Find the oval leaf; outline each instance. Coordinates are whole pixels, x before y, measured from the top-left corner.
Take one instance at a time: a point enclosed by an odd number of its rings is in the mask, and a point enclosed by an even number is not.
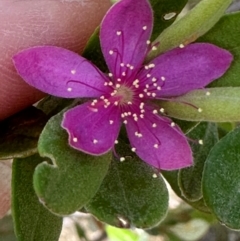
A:
[[[233,229],[240,229],[240,193],[239,189],[240,177],[240,164],[239,166],[240,158],[240,128],[238,128],[228,134],[220,140],[218,144],[215,145],[207,159],[204,170],[203,175],[203,194],[205,202],[218,219],[227,226]]]
[[[39,139],[39,153],[43,156],[49,157],[52,161],[53,165],[49,164],[46,162],[39,165],[34,174],[34,187],[37,194],[46,207],[55,213],[62,215],[70,214],[83,207],[95,194],[100,186],[103,179],[107,173],[110,161],[110,154],[106,154],[102,156],[91,156],[83,153],[70,147],[68,143],[68,134],[60,125],[62,118],[62,114],[58,114],[50,119],[50,120],[45,127]]]
[[[167,115],[180,119],[191,121],[199,121],[222,122],[233,122],[240,121],[240,113],[239,109],[240,103],[240,87],[233,87],[235,88],[227,87],[222,88],[212,88],[199,90],[195,90],[190,92],[185,95],[175,98],[174,98],[169,101],[159,101],[158,103],[161,108],[164,108]]]
[[[54,215],[45,208],[39,201],[34,191],[33,186],[33,173],[36,166],[45,160],[37,155],[22,159],[15,159],[13,162],[12,197],[12,211],[14,222],[15,228],[15,232],[18,241],[31,241],[35,240],[54,241],[58,241],[61,232],[62,224],[62,218]]]
[[[186,45],[194,41],[199,37],[206,33],[209,29],[213,27],[224,13],[232,1],[233,0],[203,0],[198,4],[183,17],[179,20],[173,23],[171,26],[164,30],[154,42],[159,44],[156,51],[151,51],[147,59],[150,60],[157,56],[161,53],[176,47],[182,44]]]
[[[168,192],[165,184],[161,176],[153,178],[154,171],[152,167],[149,166],[142,161],[134,154],[130,151],[128,146],[123,144],[119,144],[120,147],[117,151],[121,154],[128,152],[129,155],[125,156],[126,160],[122,162],[114,158],[112,161],[110,169],[99,190],[95,197],[87,204],[86,209],[100,220],[114,226],[128,228],[131,226],[135,226],[139,228],[148,228],[157,224],[165,217],[168,207]]]
[[[212,123],[200,123],[197,127],[192,130],[188,135],[193,141],[189,141],[193,152],[194,160],[194,165],[188,168],[183,169],[179,170],[179,175],[178,180],[181,191],[183,196],[191,201],[196,201],[202,198],[202,188],[201,184],[202,180],[202,175],[204,164],[209,153],[213,146],[217,143],[218,139],[218,130],[216,124]],[[198,143],[198,140],[204,141],[202,145]]]
[[[179,171],[162,171],[162,173],[164,177],[168,182],[173,190],[177,195],[178,196],[190,205],[198,210],[199,210],[206,213],[210,213],[209,209],[205,204],[203,198],[202,198],[197,201],[191,201],[187,199],[183,196],[181,191],[179,187],[178,181],[178,177]]]

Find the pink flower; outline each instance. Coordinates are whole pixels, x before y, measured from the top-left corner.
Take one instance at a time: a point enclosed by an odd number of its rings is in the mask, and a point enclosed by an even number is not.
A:
[[[144,60],[148,52],[154,50],[149,41],[151,34],[153,22],[153,16],[149,1],[143,0],[121,0],[111,8],[102,21],[100,33],[101,48],[110,72],[106,75],[90,62],[77,54],[65,49],[50,46],[38,47],[27,49],[14,56],[14,63],[18,72],[27,83],[51,95],[68,98],[77,98],[84,97],[93,98],[92,100],[67,111],[64,115],[62,126],[69,133],[69,144],[74,148],[93,155],[101,155],[111,150],[116,142],[122,122],[125,124],[132,150],[142,159],[150,165],[160,169],[170,170],[182,168],[192,165],[192,153],[186,138],[179,128],[167,118],[158,114],[162,111],[151,102],[155,99],[168,98],[185,94],[189,91],[203,87],[223,75],[230,65],[233,56],[227,51],[211,44],[203,43],[192,44],[182,48],[176,48],[156,58],[148,64],[144,64]]]

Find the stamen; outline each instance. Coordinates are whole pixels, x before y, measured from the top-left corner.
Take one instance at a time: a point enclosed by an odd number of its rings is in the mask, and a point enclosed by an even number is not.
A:
[[[120,157],[120,161],[122,162],[126,160],[125,159],[124,157]]]
[[[154,122],[152,125],[153,128],[156,128],[157,126],[156,122],[155,124]]]
[[[171,122],[171,127],[174,127],[176,124],[173,122]]]
[[[76,72],[76,70],[71,70],[71,73],[74,75]]]
[[[203,145],[203,140],[199,140],[198,143],[201,145]]]
[[[147,28],[147,26],[143,26],[143,30],[146,30]]]
[[[179,47],[180,48],[184,48],[185,47],[184,44],[180,44]]]
[[[164,81],[167,79],[163,76],[161,76],[161,80]]]
[[[93,142],[95,144],[99,143],[98,142],[98,140],[94,139]]]
[[[159,145],[158,144],[154,144],[154,148],[158,149]]]
[[[113,74],[111,73],[108,74],[109,77],[113,77]]]
[[[119,37],[120,36],[122,32],[121,31],[117,31],[116,33]]]
[[[116,141],[113,143],[118,144],[119,143],[118,140],[114,140]]]
[[[207,94],[205,95],[210,96],[211,93],[209,91],[205,93]]]
[[[110,125],[111,125],[115,122],[113,120],[109,120]]]
[[[136,150],[136,148],[134,147],[130,149],[132,150],[130,151],[135,152]]]
[[[149,40],[146,41],[147,45],[150,45],[151,41]]]
[[[198,108],[198,112],[201,113],[203,110],[200,108]]]
[[[152,51],[156,51],[157,49],[156,45],[155,47],[154,45],[152,48]]]
[[[73,143],[74,141],[76,143],[78,140],[75,136],[73,139]]]
[[[152,176],[153,178],[157,178],[157,174],[155,172]]]
[[[68,89],[67,87],[67,91],[71,92],[72,90],[73,89],[69,87]]]
[[[162,113],[164,113],[165,109],[164,111],[164,108],[161,108],[160,111]]]
[[[113,55],[114,51],[112,50],[110,50],[109,53],[111,55]]]

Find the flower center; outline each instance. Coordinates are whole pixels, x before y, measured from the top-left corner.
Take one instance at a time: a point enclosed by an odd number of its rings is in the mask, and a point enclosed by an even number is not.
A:
[[[132,89],[125,85],[116,85],[116,92],[115,96],[120,98],[119,103],[121,105],[125,104],[132,103],[133,99],[134,93]]]

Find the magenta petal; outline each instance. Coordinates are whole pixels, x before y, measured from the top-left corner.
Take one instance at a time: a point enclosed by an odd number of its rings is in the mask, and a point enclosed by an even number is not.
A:
[[[127,76],[141,65],[147,52],[147,40],[149,40],[151,34],[153,22],[153,16],[151,6],[147,0],[137,0],[122,0],[115,4],[108,12],[103,20],[101,25],[100,36],[101,45],[104,56],[110,71],[112,73],[117,77],[120,77],[123,72],[126,72],[126,76]],[[125,64],[125,67],[120,67],[121,62]],[[133,69],[129,68],[133,65]],[[126,67],[127,63],[129,67]]]
[[[89,154],[96,155],[100,155],[105,153],[109,151],[113,146],[116,139],[117,139],[121,124],[120,118],[120,114],[119,109],[115,106],[108,106],[108,108],[104,108],[103,106],[98,107],[98,109],[93,108],[89,102],[71,109],[65,113],[63,118],[62,127],[66,129],[69,135],[69,144],[74,148]]]
[[[166,170],[173,170],[182,168],[190,166],[193,164],[192,152],[190,147],[185,136],[177,126],[172,127],[170,120],[148,112],[145,114],[145,118],[140,119],[136,122],[130,117],[126,126],[129,139],[132,147],[136,149],[136,154],[144,161],[150,165],[159,169]]]
[[[229,67],[233,58],[230,52],[211,44],[203,43],[195,43],[182,48],[177,48],[159,56],[150,63],[155,63],[155,67],[151,69],[151,76],[145,84],[151,84],[151,80],[154,76],[158,81],[158,85],[162,86],[162,90],[154,91],[157,93],[157,97],[170,97],[182,95],[191,90],[202,88],[214,80],[222,76]],[[148,74],[150,70],[144,70],[140,75],[142,76]]]
[[[14,64],[20,76],[30,85],[42,91],[52,95],[69,98],[84,97],[97,97],[106,92],[107,88],[104,84],[104,75],[97,68],[84,58],[73,52],[63,48],[48,46],[44,46],[42,47],[36,47],[24,50],[13,57]]]

